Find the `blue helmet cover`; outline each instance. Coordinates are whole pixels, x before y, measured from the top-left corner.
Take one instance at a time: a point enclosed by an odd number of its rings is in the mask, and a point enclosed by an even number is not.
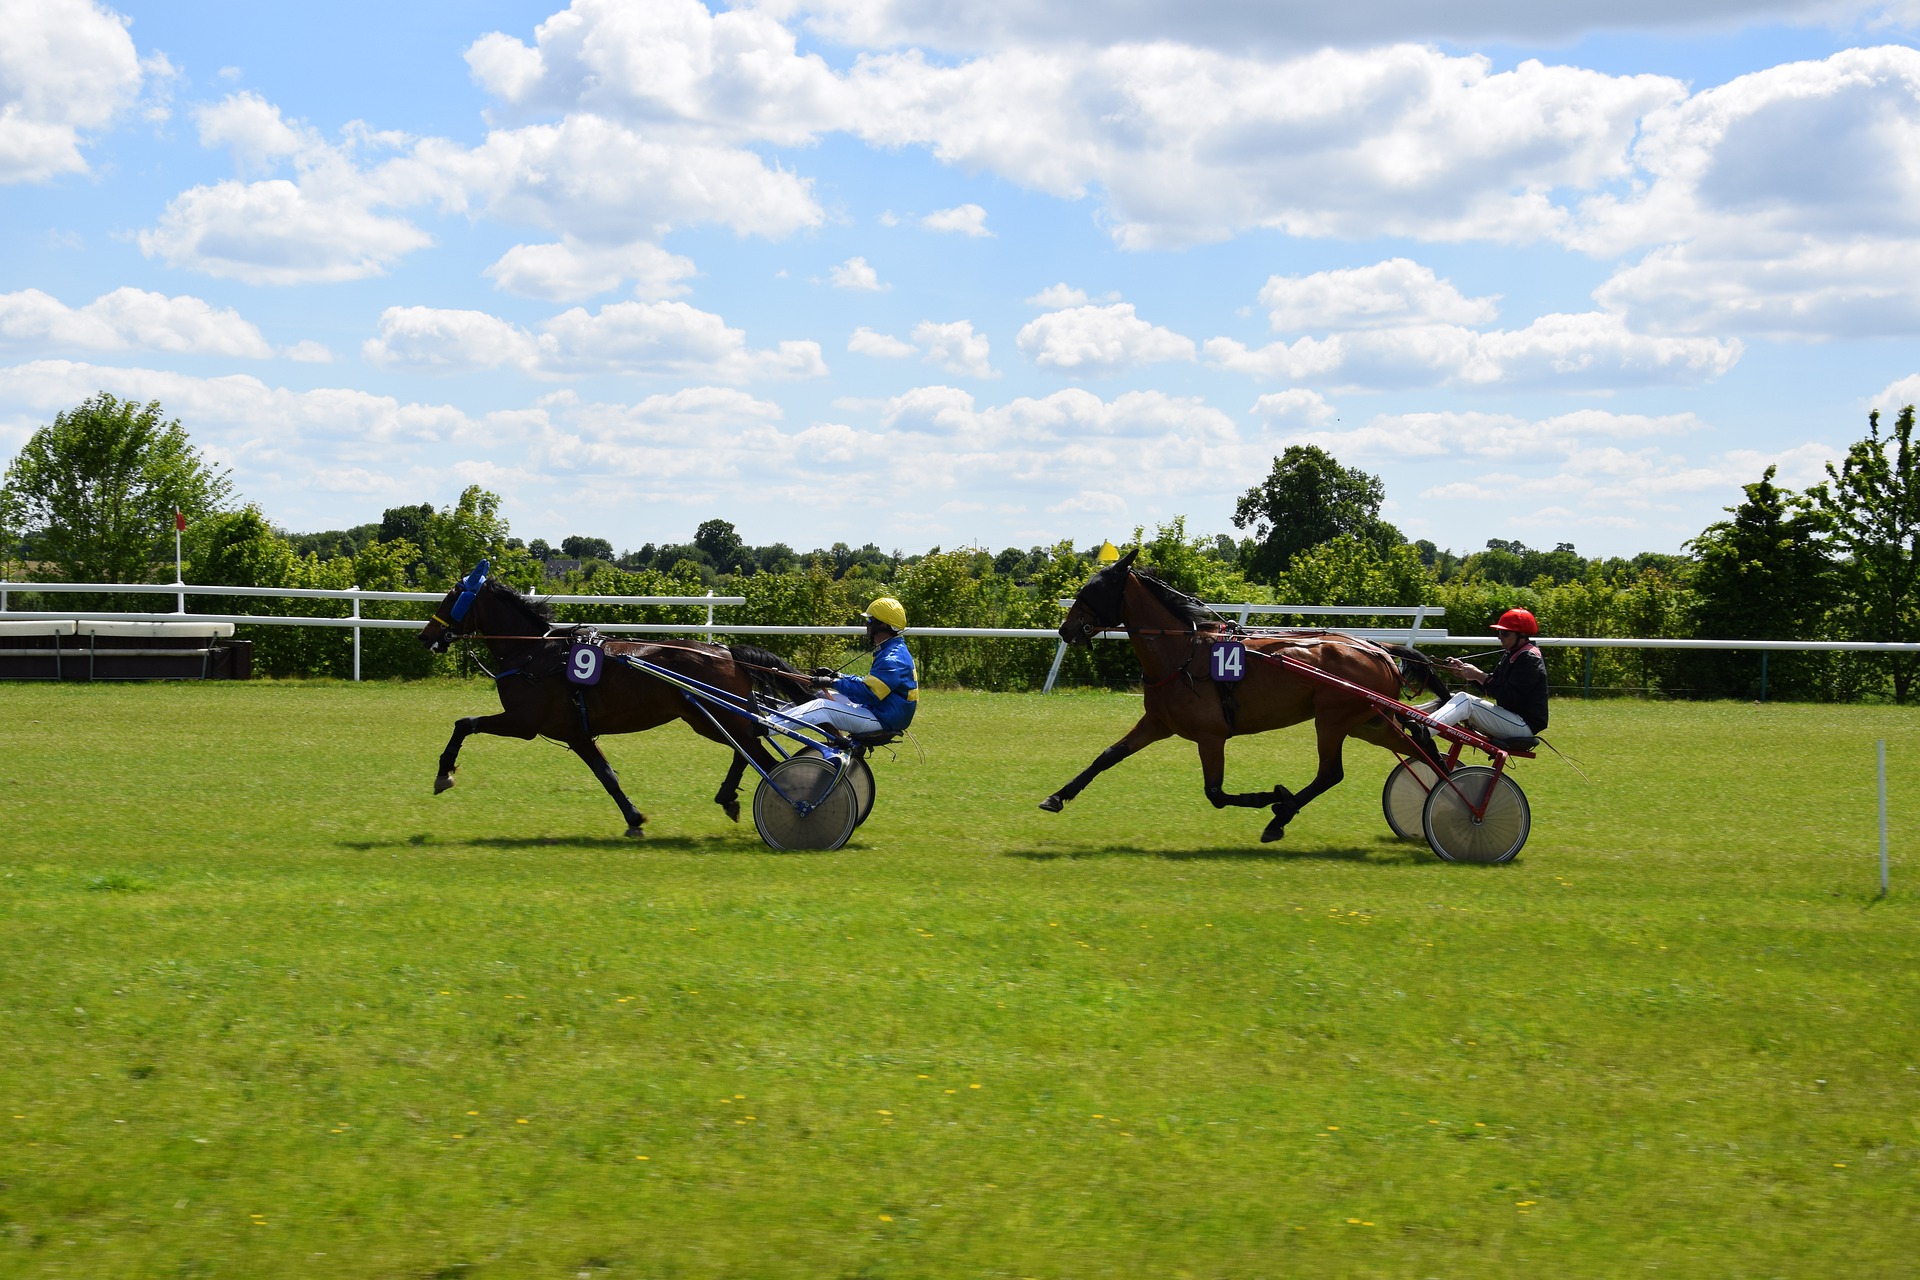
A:
[[[478,592],[486,582],[490,566],[490,560],[482,559],[475,568],[460,584],[461,593],[452,607],[451,618],[454,622],[462,621],[469,610]]]

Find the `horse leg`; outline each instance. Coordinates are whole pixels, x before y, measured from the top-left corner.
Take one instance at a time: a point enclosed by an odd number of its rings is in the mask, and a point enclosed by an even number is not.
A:
[[[1272,790],[1265,792],[1231,794],[1224,791],[1224,737],[1210,737],[1196,740],[1202,768],[1206,796],[1216,809],[1232,806],[1259,808],[1289,799],[1291,795],[1284,786],[1277,784]]]
[[[1314,798],[1341,782],[1344,776],[1343,751],[1345,739],[1356,725],[1351,718],[1339,719],[1320,717],[1315,720],[1319,755],[1319,767],[1313,782],[1296,794],[1283,794],[1273,806],[1274,815],[1260,837],[1263,844],[1284,838],[1286,824]]]
[[[736,750],[727,773],[714,799],[732,821],[739,822],[740,808],[738,797],[739,785],[748,762],[745,755]]]
[[[495,715],[463,718],[456,721],[450,739],[439,760],[439,770],[434,786],[435,795],[454,787],[458,756],[466,737],[477,733],[519,738],[526,741],[535,736],[535,731],[521,727],[518,716],[503,712]]]
[[[628,824],[625,835],[636,839],[642,837],[645,817],[630,801],[620,786],[617,775],[593,738],[573,738],[566,743],[591,770],[617,805]]]
[[[1066,802],[1076,797],[1097,775],[1145,747],[1168,736],[1168,731],[1151,718],[1145,716],[1119,741],[1103,750],[1089,766],[1062,788],[1038,805],[1044,811],[1057,813],[1062,811]]]

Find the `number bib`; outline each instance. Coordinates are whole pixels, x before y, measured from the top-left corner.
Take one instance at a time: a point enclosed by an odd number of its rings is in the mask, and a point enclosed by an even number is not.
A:
[[[1210,660],[1210,677],[1215,683],[1230,684],[1243,681],[1245,673],[1245,650],[1243,644],[1238,640],[1216,641],[1211,647]]]
[[[604,660],[603,651],[597,646],[584,643],[577,643],[570,647],[567,659],[566,674],[568,682],[577,686],[596,686],[602,675]]]

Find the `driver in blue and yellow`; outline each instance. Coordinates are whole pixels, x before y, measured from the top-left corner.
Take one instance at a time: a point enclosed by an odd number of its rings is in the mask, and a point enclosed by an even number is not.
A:
[[[870,672],[864,676],[842,675],[819,669],[813,675],[821,695],[814,700],[791,708],[783,714],[815,726],[848,735],[897,734],[907,729],[917,708],[917,682],[914,660],[901,635],[908,622],[903,606],[892,597],[874,599],[865,612],[867,647],[874,652]]]

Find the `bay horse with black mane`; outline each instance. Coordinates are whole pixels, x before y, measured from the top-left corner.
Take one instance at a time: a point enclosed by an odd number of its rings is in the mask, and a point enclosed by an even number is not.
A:
[[[1380,644],[1331,632],[1306,632],[1275,635],[1231,633],[1199,601],[1133,569],[1137,549],[1095,574],[1081,590],[1059,631],[1066,644],[1086,644],[1101,630],[1125,628],[1144,673],[1144,715],[1124,737],[1100,753],[1090,766],[1039,806],[1058,813],[1100,773],[1152,743],[1176,735],[1193,741],[1198,749],[1206,795],[1215,807],[1272,807],[1273,816],[1261,836],[1263,843],[1281,838],[1289,821],[1309,802],[1342,780],[1344,740],[1352,736],[1399,754],[1409,754],[1408,735],[1432,756],[1430,738],[1416,725],[1402,733],[1366,699],[1256,656],[1276,652],[1393,699],[1412,680],[1445,699],[1448,689],[1425,655],[1405,646]],[[1320,764],[1312,783],[1296,794],[1278,783],[1269,791],[1230,795],[1224,788],[1224,749],[1227,738],[1281,728],[1313,720]],[[1213,639],[1241,640],[1250,658],[1241,681],[1231,686],[1213,683],[1209,657]]]
[[[765,770],[780,762],[764,744],[764,730],[750,718],[716,704],[702,704],[655,677],[619,661],[606,661],[597,684],[577,687],[566,679],[566,661],[579,629],[552,623],[551,607],[488,577],[486,561],[447,594],[417,638],[430,650],[441,653],[457,638],[470,636],[483,642],[491,656],[501,713],[458,719],[439,763],[435,794],[451,789],[461,746],[468,736],[479,733],[529,740],[540,735],[566,745],[587,765],[620,809],[628,837],[641,838],[646,817],[632,804],[595,739],[598,735],[642,732],[681,719],[702,736],[729,747],[736,741]],[[781,705],[813,696],[806,676],[774,654],[753,646],[681,641],[655,643],[604,641],[604,654],[639,658],[751,701],[757,694]],[[715,800],[734,822],[739,818],[738,786],[747,762],[737,749]]]

